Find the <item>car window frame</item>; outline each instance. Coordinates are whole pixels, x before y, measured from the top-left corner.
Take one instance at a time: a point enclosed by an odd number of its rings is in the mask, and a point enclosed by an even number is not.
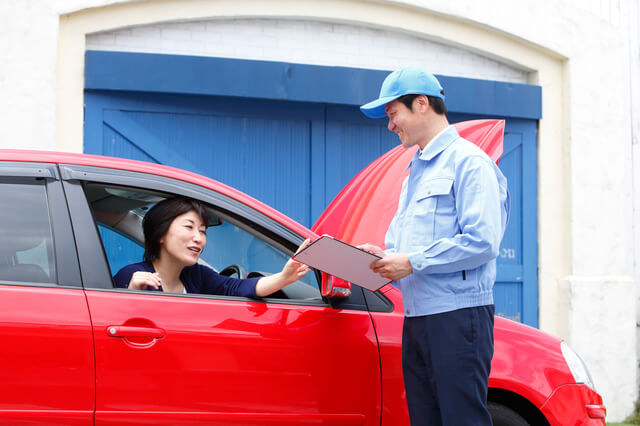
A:
[[[3,281],[2,285],[32,286],[50,288],[82,288],[82,284],[76,248],[65,195],[62,186],[58,169],[55,164],[47,163],[18,162],[13,161],[0,161],[0,178],[2,182],[15,181],[16,183],[41,181],[45,191],[52,240],[55,271],[55,278],[53,283],[41,283],[10,281]]]
[[[270,249],[277,258],[276,263],[270,264],[268,268],[262,271],[249,268],[249,264],[239,264],[241,269],[246,269],[250,276],[262,276],[263,271],[267,275],[279,272],[292,253],[288,248],[283,248],[282,244],[273,242],[265,239],[262,232],[246,220],[240,219],[210,204],[206,204],[210,217],[219,219],[221,227],[228,226],[235,230],[232,234],[238,236],[235,232],[240,232],[244,238],[249,238],[261,246]],[[290,286],[275,294],[285,294],[290,298],[285,300],[319,300],[321,296],[319,274],[314,273],[301,278],[297,284],[301,289],[295,290]],[[104,243],[105,231],[119,234],[125,239],[138,246],[140,253],[135,259],[129,259],[128,264],[139,261],[144,250],[144,244],[138,239],[141,235],[133,236],[111,227],[107,223],[102,223],[93,207],[91,209],[98,229],[107,261],[111,268],[111,276],[124,265],[119,265],[117,269],[113,269],[113,261],[108,254]],[[113,189],[146,194],[164,199],[175,196],[175,194],[136,187],[92,182],[84,182],[83,186],[90,206],[91,204],[89,195],[94,191],[90,187],[100,190],[105,190]],[[218,272],[238,262],[211,264],[212,259],[202,255],[198,262]],[[215,244],[225,245],[225,241],[219,238],[228,238],[228,235],[215,236],[218,226],[212,224],[206,232]],[[306,297],[315,292],[312,298],[303,297],[299,298],[292,298],[292,293],[299,293],[299,291],[307,292]],[[246,253],[237,252],[235,259],[242,259]],[[262,298],[273,299],[283,299],[280,297],[268,296]],[[310,287],[306,291],[304,287]],[[139,231],[142,232],[141,224]]]
[[[248,232],[260,234],[264,240],[286,253],[292,253],[305,238],[250,206],[209,188],[168,177],[133,171],[81,165],[60,164],[60,172],[71,215],[75,235],[82,235],[77,240],[79,258],[84,289],[107,291],[120,291],[130,293],[139,293],[134,290],[112,288],[112,278],[96,222],[93,217],[83,187],[87,182],[109,185],[116,185],[172,194],[178,194],[197,199],[212,206],[215,210],[245,225]],[[163,296],[208,298],[306,306],[329,307],[333,305],[326,297],[316,300],[271,298],[267,297],[255,299],[234,296],[189,294],[163,294]],[[319,271],[314,271],[318,285],[321,279]],[[357,308],[367,310],[363,299]],[[142,289],[141,293],[149,294]]]

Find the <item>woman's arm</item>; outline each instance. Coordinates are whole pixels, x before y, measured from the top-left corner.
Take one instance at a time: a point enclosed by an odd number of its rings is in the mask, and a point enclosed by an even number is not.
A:
[[[154,273],[141,271],[138,271],[133,273],[128,285],[128,289],[139,290],[144,290],[148,286],[154,289],[158,290],[162,282],[162,281],[158,273]]]
[[[141,262],[128,265],[120,269],[117,274],[113,277],[114,281],[115,287],[120,288],[126,288],[136,290],[143,290],[147,289],[147,286],[157,290],[162,283],[160,276],[156,273],[150,265],[144,262]]]
[[[260,278],[256,285],[256,295],[259,297],[265,297],[296,281],[306,274],[311,269],[307,266],[290,258],[280,272],[269,276]],[[299,247],[296,253],[303,249],[311,240],[306,239]]]

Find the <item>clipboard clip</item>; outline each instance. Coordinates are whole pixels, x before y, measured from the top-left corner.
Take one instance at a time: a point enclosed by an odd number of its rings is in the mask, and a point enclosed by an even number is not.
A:
[[[321,293],[323,297],[334,298],[348,298],[351,294],[351,284],[345,280],[336,277],[323,272],[322,275],[321,289]]]

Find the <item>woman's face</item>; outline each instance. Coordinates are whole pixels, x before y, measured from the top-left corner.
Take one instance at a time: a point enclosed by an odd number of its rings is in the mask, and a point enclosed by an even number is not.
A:
[[[172,260],[184,266],[194,265],[197,261],[206,244],[206,227],[201,218],[195,211],[192,210],[178,216],[173,220],[166,233],[160,240],[160,251],[159,258],[163,260]]]

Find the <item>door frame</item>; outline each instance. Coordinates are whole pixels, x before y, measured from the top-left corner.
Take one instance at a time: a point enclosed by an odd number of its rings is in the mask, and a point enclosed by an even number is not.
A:
[[[389,71],[209,57],[104,51],[86,51],[85,56],[85,88],[89,105],[92,92],[128,92],[161,94],[166,96],[181,95],[217,96],[240,100],[299,102],[333,105],[357,106],[368,102],[378,90]],[[523,213],[522,250],[527,262],[520,276],[523,282],[536,284],[523,286],[521,322],[538,327],[537,184],[537,121],[542,117],[542,90],[540,86],[437,75],[446,90],[447,109],[451,115],[479,118],[502,118],[506,120],[505,131],[523,132],[523,147],[526,156],[523,160]],[[324,167],[315,167],[311,176],[312,190],[311,211],[312,217],[318,217],[326,204],[324,185],[326,172]],[[99,128],[86,125],[91,121],[87,115],[85,127],[85,151],[98,136]],[[324,146],[312,145],[312,158],[316,161],[324,158]],[[326,135],[326,131],[316,124],[316,130]],[[102,112],[87,109],[86,115]]]

